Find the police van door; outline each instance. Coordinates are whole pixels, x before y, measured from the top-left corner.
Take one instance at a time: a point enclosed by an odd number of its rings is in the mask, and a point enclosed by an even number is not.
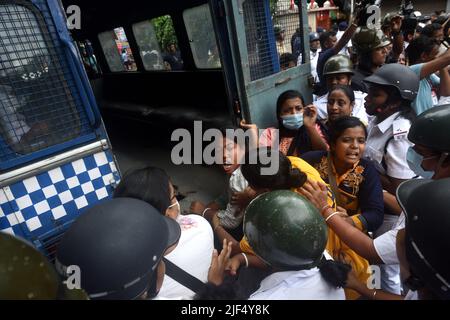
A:
[[[293,67],[281,72],[280,58],[287,58],[291,53],[296,61],[309,61],[309,36],[306,5],[305,1],[301,1],[301,6],[297,7],[289,0],[280,0],[276,3],[269,0],[211,0],[211,6],[218,40],[221,50],[224,72],[229,86],[236,85],[237,89],[237,97],[233,97],[237,113],[242,112],[243,118],[263,128],[276,125],[276,102],[279,95],[288,90],[298,90],[303,94],[307,103],[312,102],[311,75],[310,63],[299,63],[293,62]]]
[[[51,258],[61,236],[73,221],[88,207],[111,196],[115,185],[119,180],[119,175],[105,130],[79,54],[67,31],[66,18],[59,0],[0,0],[0,230],[29,240]]]

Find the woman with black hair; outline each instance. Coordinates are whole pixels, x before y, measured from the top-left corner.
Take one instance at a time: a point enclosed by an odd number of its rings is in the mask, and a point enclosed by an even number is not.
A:
[[[313,166],[320,174],[323,180],[330,185],[336,197],[337,204],[346,210],[347,214],[356,218],[348,220],[362,231],[374,232],[382,225],[384,213],[383,194],[379,176],[373,164],[366,159],[362,159],[365,149],[367,134],[366,126],[357,118],[347,116],[340,118],[333,122],[330,132],[330,152],[311,152],[304,155],[303,159]]]
[[[336,121],[343,117],[347,117],[352,115],[355,104],[355,94],[351,87],[346,85],[335,85],[330,91],[328,95],[327,104],[327,113],[328,117],[325,125],[329,134],[329,141],[330,139],[330,129]]]
[[[369,93],[366,99],[366,108],[369,115],[374,116],[368,127],[368,137],[364,157],[373,162],[380,175],[384,192],[385,209],[384,221],[382,225],[374,234],[375,239],[393,228],[397,221],[401,211],[394,197],[398,186],[403,182],[417,176],[410,168],[407,161],[407,153],[412,144],[407,138],[412,122],[416,117],[411,107],[411,103],[416,99],[419,88],[419,77],[409,68],[399,64],[387,64],[379,69],[371,76],[365,79],[369,87]],[[390,292],[397,293],[401,291],[398,266],[380,266],[382,273],[382,287]]]
[[[121,182],[116,189],[114,193],[114,198],[132,198],[141,200],[146,202],[153,206],[161,214],[177,221],[181,228],[181,235],[177,247],[169,254],[165,258],[200,281],[204,283],[208,282],[208,274],[211,264],[211,259],[213,255],[214,246],[213,233],[208,221],[198,215],[189,215],[181,216],[180,206],[176,197],[175,189],[169,177],[165,171],[161,169],[153,167],[147,167],[128,172],[123,177]],[[193,299],[195,292],[181,284],[172,278],[166,275],[158,296],[168,299]]]
[[[360,27],[356,32],[352,40],[353,46],[357,53],[358,57],[358,64],[355,68],[351,86],[356,91],[360,91],[366,93],[368,92],[367,86],[364,83],[364,79],[372,74],[383,65],[385,64],[388,54],[388,47],[391,43],[390,39],[386,38],[383,34],[381,30],[371,29],[364,27]]]
[[[438,57],[440,42],[434,39],[422,35],[412,41],[406,50],[410,68],[420,79],[420,85],[417,97],[413,103],[412,106],[417,116],[439,104],[439,97],[446,97],[450,96],[450,77],[448,67],[450,63],[450,50],[448,50],[442,55]],[[439,71],[439,78],[435,73]]]
[[[293,192],[284,190],[263,194],[252,202],[247,210],[244,231],[256,254],[270,266],[271,272],[261,283],[259,289],[251,295],[250,300],[345,300],[345,294],[343,289],[350,266],[338,262],[334,262],[325,250],[328,238],[326,224],[315,207],[308,200]]]
[[[411,123],[416,117],[410,105],[417,96],[419,85],[419,79],[409,68],[399,64],[387,64],[365,80],[369,87],[369,93],[366,99],[366,110],[373,118],[368,127],[368,138],[364,156],[374,162],[381,175],[382,182],[384,189],[394,195],[398,186],[404,181],[415,177],[415,173],[410,170],[406,160],[406,155],[411,144],[407,138]]]
[[[299,156],[307,152],[317,150],[327,150],[328,148],[326,141],[327,137],[326,129],[318,120],[318,113],[316,107],[312,105],[306,106],[303,97],[300,92],[292,90],[283,93],[278,99],[276,112],[278,121],[278,127],[279,131],[275,128],[270,128],[264,131],[260,137],[259,144],[262,147],[271,147],[275,148],[277,141],[279,144],[279,150],[284,154],[288,156]]]
[[[278,151],[278,164],[279,169],[275,175],[267,175],[263,174],[265,168],[271,167],[272,164],[266,164],[258,157],[256,163],[252,164],[248,160],[242,167],[242,172],[252,189],[259,195],[272,191],[283,190],[290,190],[299,194],[307,181],[311,181],[324,183],[318,171],[302,159],[294,157],[287,157]],[[336,236],[337,235],[330,229],[326,248],[328,252],[334,259],[351,265],[357,276],[360,281],[367,281],[369,275],[367,272],[369,265],[368,261],[359,256]],[[228,269],[234,275],[241,266],[265,267],[265,263],[256,255],[247,238],[245,236],[240,245],[243,254],[236,255],[232,258]],[[337,212],[335,198],[331,189],[328,189],[327,206],[323,210],[330,208]],[[360,296],[355,292],[350,290],[346,290],[347,299],[356,299]],[[252,153],[248,155],[248,159],[252,159],[252,156],[258,156],[261,151],[257,149],[256,155]],[[274,159],[270,150],[268,150],[270,159]]]

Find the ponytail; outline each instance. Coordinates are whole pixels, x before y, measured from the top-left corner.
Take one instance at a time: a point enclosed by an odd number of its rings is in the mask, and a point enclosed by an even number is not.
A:
[[[287,178],[286,185],[286,189],[300,188],[301,187],[306,183],[307,179],[307,175],[296,168],[291,168],[291,170]]]
[[[318,266],[318,267],[322,276],[328,284],[336,288],[345,288],[348,276],[352,269],[350,265],[335,261],[331,260],[326,260],[324,257]]]
[[[246,157],[246,163],[241,166],[241,170],[244,177],[252,187],[257,188],[268,189],[272,191],[279,190],[288,190],[294,188],[301,188],[307,180],[306,174],[297,169],[292,167],[290,160],[280,152],[271,150],[269,147],[266,152],[269,157],[276,156],[279,158],[279,167],[277,172],[273,175],[262,175],[262,168],[268,168],[271,164],[262,164],[259,157],[259,150],[254,151],[252,152],[257,152],[256,156],[258,160],[256,164],[250,164],[250,159],[254,159],[249,152]]]

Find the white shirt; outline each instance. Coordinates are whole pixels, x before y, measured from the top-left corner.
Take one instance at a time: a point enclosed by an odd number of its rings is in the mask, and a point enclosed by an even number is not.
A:
[[[249,300],[345,300],[345,291],[341,288],[335,288],[328,284],[322,276],[318,268],[314,268],[307,270],[281,272],[272,274],[263,280],[260,287],[256,292],[252,294]]]
[[[319,48],[316,52],[310,51],[310,56],[311,70],[311,74],[314,78],[315,82],[318,83],[319,81],[318,75],[317,72],[317,67],[319,55],[322,50],[320,49]],[[300,54],[298,58],[297,66],[302,64],[302,54]]]
[[[366,112],[365,105],[365,99],[367,94],[360,91],[354,91],[355,97],[355,105],[352,114],[352,116],[359,118],[366,126],[370,123]],[[319,120],[326,120],[328,117],[327,105],[328,101],[328,93],[320,97],[315,96],[316,98],[313,104],[317,107],[318,111],[318,116]]]
[[[399,231],[405,228],[405,224],[406,218],[403,212],[399,217],[397,222],[392,229],[374,240],[374,246],[376,251],[378,255],[381,259],[386,265],[399,265],[400,263],[397,253],[396,248],[397,236]]]
[[[213,237],[213,232],[211,227],[207,220],[200,216],[196,215],[179,216],[178,222],[182,230],[179,242],[175,250],[165,257],[167,259],[188,273],[205,283],[207,282],[208,273],[211,263],[214,246]],[[167,275],[165,275],[162,287],[158,296],[168,299],[175,299],[192,300],[195,295],[194,292],[175,281]]]
[[[229,182],[229,191],[228,189],[229,202],[226,209],[218,211],[218,218],[219,216],[221,226],[228,229],[234,229],[238,227],[241,223],[243,219],[244,211],[240,209],[238,205],[231,205],[230,201],[233,194],[243,192],[249,185],[242,173],[240,167],[231,174]]]
[[[339,54],[346,55],[347,57],[351,57],[350,56],[348,48],[351,47],[352,47],[352,43],[350,39],[349,41],[343,48],[339,53]],[[336,38],[338,42],[342,37],[344,35],[345,31],[339,31],[336,34]]]
[[[369,132],[364,157],[374,162],[379,172],[387,175],[393,178],[402,179],[413,179],[416,175],[409,167],[406,158],[408,150],[413,144],[407,138],[408,133],[411,126],[411,122],[400,115],[400,112],[394,114],[377,125],[375,117],[369,124],[368,131]],[[387,170],[382,165],[384,159]]]
[[[438,103],[439,107],[441,105],[445,105],[450,104],[450,96],[441,96]]]

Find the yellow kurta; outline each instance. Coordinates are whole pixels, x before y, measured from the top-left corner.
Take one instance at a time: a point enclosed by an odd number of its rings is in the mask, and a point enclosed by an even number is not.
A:
[[[368,261],[358,255],[344,243],[338,237],[331,228],[328,228],[328,240],[326,249],[331,256],[337,261],[347,263],[350,265],[360,281],[366,283],[369,277],[369,265]],[[293,157],[288,157],[293,167],[298,169],[305,173],[310,181],[319,182],[326,184],[322,179],[318,171],[302,159]],[[241,250],[245,253],[255,255],[245,236],[240,243]],[[352,290],[346,289],[346,297],[350,300],[354,300],[360,297],[358,293]],[[331,207],[336,208],[335,199],[329,187],[329,193],[328,202]],[[359,219],[356,216],[352,218],[356,226],[361,230],[364,229]],[[299,193],[299,189],[293,189],[292,191]]]

